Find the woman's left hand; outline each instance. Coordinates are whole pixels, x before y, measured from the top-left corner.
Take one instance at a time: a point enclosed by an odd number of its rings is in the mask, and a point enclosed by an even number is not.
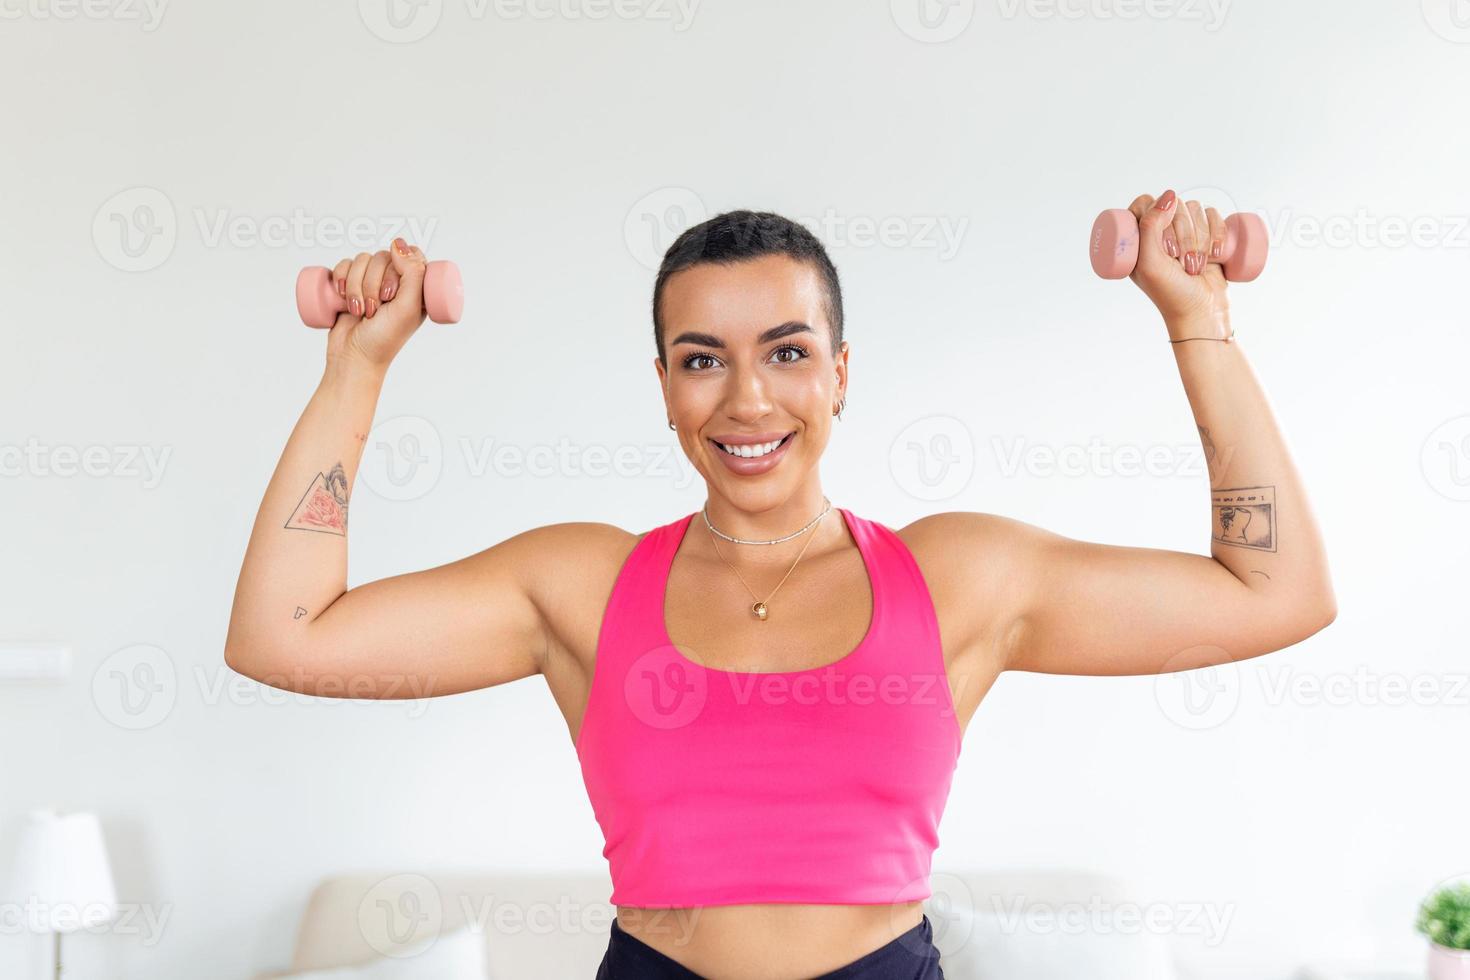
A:
[[[1140,235],[1137,265],[1130,276],[1161,312],[1172,340],[1200,336],[1222,339],[1230,335],[1227,293],[1221,257],[1227,234],[1224,220],[1215,208],[1203,208],[1198,201],[1180,201],[1172,189],[1157,199],[1150,195],[1139,196],[1129,207],[1139,222]]]

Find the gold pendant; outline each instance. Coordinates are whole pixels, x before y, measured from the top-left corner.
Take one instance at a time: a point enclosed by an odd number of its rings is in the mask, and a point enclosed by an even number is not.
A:
[[[768,614],[766,603],[762,601],[757,601],[752,605],[752,610],[759,620],[766,621]]]

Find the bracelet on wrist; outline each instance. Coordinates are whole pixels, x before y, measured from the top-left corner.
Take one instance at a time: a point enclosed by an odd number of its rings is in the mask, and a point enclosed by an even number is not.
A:
[[[1209,340],[1218,342],[1229,343],[1233,342],[1235,334],[1234,328],[1232,327],[1229,335],[1223,338],[1211,337],[1190,337],[1170,340],[1170,344],[1177,344],[1192,340]]]

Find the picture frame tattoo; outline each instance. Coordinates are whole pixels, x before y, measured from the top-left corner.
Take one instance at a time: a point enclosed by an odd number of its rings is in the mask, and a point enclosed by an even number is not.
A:
[[[348,482],[342,465],[339,460],[329,472],[317,474],[314,478],[287,522],[284,528],[319,532],[345,536],[347,531],[348,509]]]
[[[1277,522],[1274,485],[1253,487],[1212,490],[1212,539],[1224,544],[1270,552],[1277,551]]]

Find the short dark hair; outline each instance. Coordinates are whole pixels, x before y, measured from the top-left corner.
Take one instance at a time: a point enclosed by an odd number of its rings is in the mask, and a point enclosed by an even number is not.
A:
[[[830,326],[832,349],[835,357],[843,338],[843,309],[838,274],[820,240],[802,225],[774,213],[737,210],[718,215],[682,232],[665,253],[656,280],[652,303],[652,311],[655,339],[659,360],[667,365],[659,303],[667,280],[675,273],[701,263],[729,264],[773,254],[781,254],[813,266],[822,279],[826,294],[824,310]]]

